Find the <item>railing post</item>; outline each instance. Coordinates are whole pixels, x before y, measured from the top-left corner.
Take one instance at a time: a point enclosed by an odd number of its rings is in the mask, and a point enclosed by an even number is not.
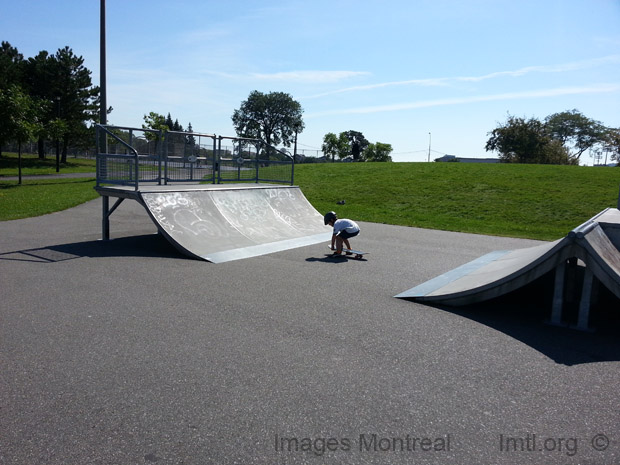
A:
[[[218,184],[222,183],[221,182],[221,166],[219,166],[221,163],[221,151],[222,135],[218,136],[218,145],[217,170]]]
[[[211,138],[213,138],[213,142],[212,161],[212,184],[216,184],[216,149],[217,151],[216,142],[216,137],[215,135]]]
[[[295,159],[295,155],[293,155],[292,163],[291,168],[291,185],[295,184],[294,183],[294,177]]]
[[[135,191],[139,191],[139,159],[138,152],[139,151],[135,150],[134,155],[134,159],[135,167],[134,165],[135,183]]]
[[[168,163],[167,154],[164,148],[164,141],[162,137],[161,130],[158,130],[156,134],[157,139],[159,143],[158,144],[158,151],[157,155],[159,159],[163,161],[164,169],[163,184],[167,186],[168,178]],[[160,186],[163,183],[160,176],[159,182]]]
[[[260,182],[259,181],[259,165],[260,167],[259,158],[260,148],[258,148],[262,145],[260,142],[256,144],[257,153],[256,151],[255,163],[256,167],[255,168],[255,175],[256,183]]]
[[[107,179],[107,158],[99,155],[103,154],[107,154],[107,137],[106,133],[103,128],[100,124],[96,124],[96,148],[97,146],[96,155],[96,185],[98,186],[102,183],[104,179]]]

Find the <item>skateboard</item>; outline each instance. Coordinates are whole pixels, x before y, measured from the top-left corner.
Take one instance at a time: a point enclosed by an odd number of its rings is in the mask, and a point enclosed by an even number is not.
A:
[[[344,253],[340,255],[331,255],[329,256],[334,257],[338,258],[340,257],[347,258],[362,259],[366,252],[343,248],[342,250]],[[329,245],[327,245],[330,250],[335,251],[335,250],[331,248],[331,245],[327,244]],[[353,255],[346,255],[347,252],[351,253]]]

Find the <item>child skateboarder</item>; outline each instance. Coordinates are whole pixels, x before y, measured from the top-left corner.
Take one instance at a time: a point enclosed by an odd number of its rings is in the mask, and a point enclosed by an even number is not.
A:
[[[338,219],[336,213],[330,210],[324,217],[324,224],[329,225],[333,227],[333,233],[331,241],[331,249],[335,250],[334,255],[342,255],[343,245],[347,249],[351,249],[349,239],[356,236],[360,233],[360,229],[357,223],[349,219]],[[352,252],[346,252],[347,255],[352,255]]]

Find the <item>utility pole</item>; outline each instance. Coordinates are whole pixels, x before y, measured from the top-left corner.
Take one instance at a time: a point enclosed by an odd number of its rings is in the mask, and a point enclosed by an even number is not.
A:
[[[430,162],[431,146],[431,132],[429,132],[429,143],[428,158],[428,162]]]

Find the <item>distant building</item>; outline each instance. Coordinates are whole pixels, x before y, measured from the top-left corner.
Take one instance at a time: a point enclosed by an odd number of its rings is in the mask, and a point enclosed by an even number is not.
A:
[[[452,155],[445,155],[441,157],[434,160],[436,162],[450,162],[473,163],[498,163],[501,161],[497,158],[473,158],[459,157]]]

